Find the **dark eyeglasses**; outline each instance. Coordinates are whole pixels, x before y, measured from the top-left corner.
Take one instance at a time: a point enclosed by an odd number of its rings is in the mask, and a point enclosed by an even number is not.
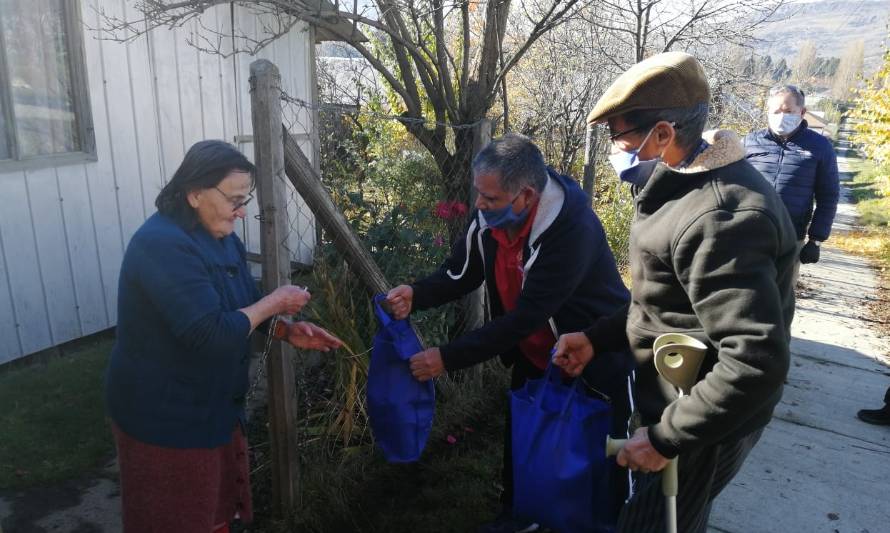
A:
[[[246,198],[242,199],[239,197],[231,197],[225,193],[216,186],[212,187],[219,192],[224,196],[226,200],[230,202],[233,208],[233,210],[237,210],[247,205],[251,202],[254,197],[253,190],[249,192]]]
[[[651,127],[647,125],[645,126],[639,126],[635,127],[613,134],[609,136],[609,140],[612,142],[627,134],[646,129]]]
[[[634,127],[614,134],[609,136],[609,140],[612,142],[625,135],[636,131],[645,130],[653,128],[657,124],[653,124]],[[671,123],[675,130],[681,129],[681,125],[675,123]]]

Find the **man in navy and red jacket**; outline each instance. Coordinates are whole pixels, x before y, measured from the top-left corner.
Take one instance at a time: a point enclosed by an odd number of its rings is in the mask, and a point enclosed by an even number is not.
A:
[[[411,312],[441,305],[469,294],[485,282],[488,291],[491,321],[443,346],[427,349],[411,358],[412,374],[422,382],[452,371],[476,365],[499,355],[504,364],[512,367],[511,390],[521,388],[527,380],[541,377],[548,363],[551,349],[560,333],[574,331],[626,305],[630,296],[620,277],[601,224],[591,208],[589,198],[573,180],[548,168],[539,149],[525,136],[508,134],[485,147],[473,161],[473,184],[478,196],[464,236],[454,243],[451,255],[437,272],[410,285],[400,285],[386,295],[395,317],[403,318]],[[601,364],[584,375],[587,385],[612,398],[616,425],[626,430],[629,377],[634,361],[628,356],[597,359]],[[502,502],[505,508],[496,521],[484,527],[483,531],[521,531],[530,526],[513,518],[511,509],[513,490],[509,406],[505,436]]]

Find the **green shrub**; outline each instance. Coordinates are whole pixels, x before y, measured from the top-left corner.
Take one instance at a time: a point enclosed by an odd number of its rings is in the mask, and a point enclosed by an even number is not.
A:
[[[620,271],[625,275],[629,265],[629,250],[630,228],[634,213],[634,206],[628,185],[620,183],[610,169],[597,174],[597,190],[594,208],[603,225],[608,242]]]
[[[842,121],[845,106],[844,102],[833,100],[828,98],[824,98],[814,105],[814,109],[823,111],[825,120],[828,124],[837,125]]]
[[[857,203],[857,209],[860,215],[860,223],[869,226],[890,226],[890,165],[881,165],[868,161],[863,161],[854,168],[855,175],[850,188]]]

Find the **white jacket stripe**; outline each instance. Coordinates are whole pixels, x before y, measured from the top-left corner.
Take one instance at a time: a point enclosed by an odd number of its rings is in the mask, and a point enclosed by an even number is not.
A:
[[[465,261],[462,269],[460,273],[456,275],[452,273],[450,269],[446,270],[446,274],[453,280],[459,280],[464,276],[468,269],[470,260],[472,240],[472,235],[477,226],[477,221],[473,220],[469,227],[466,237],[465,248]]]

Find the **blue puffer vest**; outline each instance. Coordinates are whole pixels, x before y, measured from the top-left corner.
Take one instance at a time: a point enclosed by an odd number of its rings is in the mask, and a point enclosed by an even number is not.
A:
[[[795,227],[798,239],[803,239],[806,234],[816,240],[823,241],[828,238],[835,215],[839,192],[838,174],[835,152],[829,140],[808,128],[804,120],[800,127],[784,142],[768,129],[756,131],[747,135],[744,140],[747,160],[773,185],[787,208]]]

